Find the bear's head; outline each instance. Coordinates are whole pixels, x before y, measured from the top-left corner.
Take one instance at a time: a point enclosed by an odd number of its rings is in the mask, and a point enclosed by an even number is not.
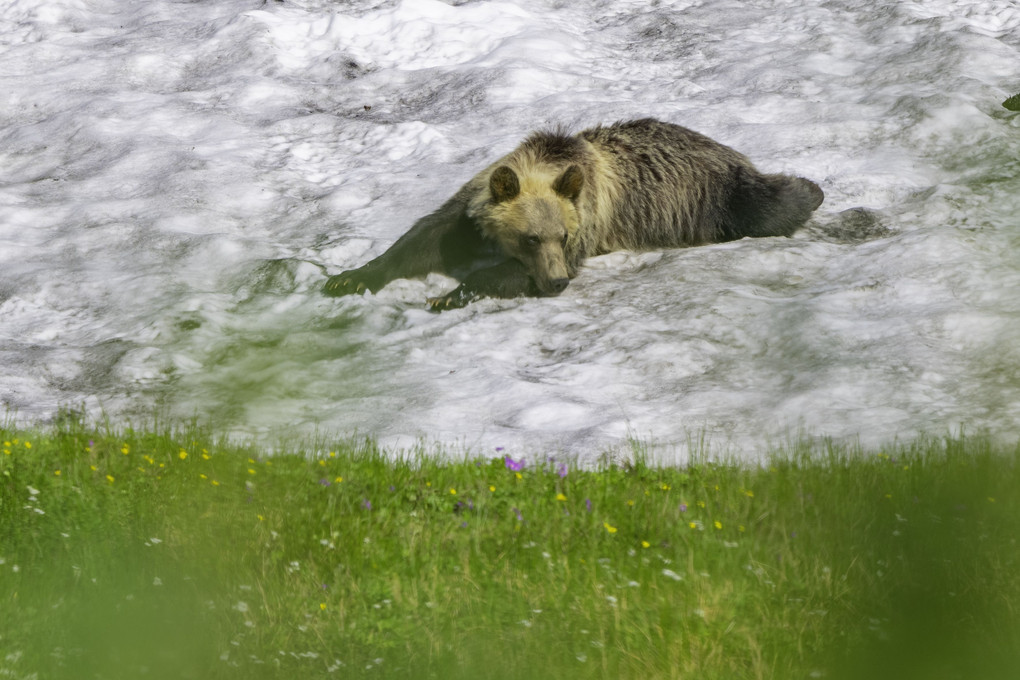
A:
[[[560,294],[569,283],[570,272],[566,253],[568,242],[577,230],[579,220],[576,204],[584,182],[584,174],[577,165],[570,165],[558,175],[535,172],[520,175],[509,166],[501,165],[492,172],[489,182],[491,201],[484,213],[482,227],[487,236],[498,242],[505,253],[524,264],[540,293],[551,296]]]

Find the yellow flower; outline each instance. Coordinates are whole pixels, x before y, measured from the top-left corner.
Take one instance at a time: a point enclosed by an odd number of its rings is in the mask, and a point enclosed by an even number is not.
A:
[[[744,495],[750,498],[754,498],[754,492],[751,490],[744,490]]]
[[[519,472],[516,472],[515,474],[517,479],[519,480],[523,479],[523,475]]]
[[[32,445],[30,441],[26,441],[24,444],[25,448],[28,449],[32,448]]]
[[[635,501],[632,499],[628,499],[627,501],[627,505],[629,506],[633,506],[635,505]]]
[[[326,603],[320,603],[320,605],[319,606],[321,611],[322,611],[326,610],[327,606]]]
[[[256,470],[252,468],[249,468],[248,471],[249,474],[252,475],[256,474]]]
[[[336,456],[336,452],[334,451],[330,451],[328,455],[329,455],[330,458],[335,458]]]
[[[456,489],[455,488],[451,488],[450,487],[449,492],[452,495],[456,495],[457,493]]]
[[[695,521],[691,521],[688,526],[692,529],[696,529],[697,528],[697,524]]]
[[[496,488],[494,485],[490,485],[489,488],[490,492],[495,492]]]
[[[181,449],[178,454],[180,459],[184,460],[188,457],[188,453],[183,449]]]
[[[209,460],[210,456],[207,449],[202,449],[202,458],[205,460]]]
[[[611,526],[608,522],[604,522],[604,526],[607,531],[611,534],[613,534],[617,532],[617,528],[613,526]]]
[[[326,465],[326,461],[322,459],[321,458],[318,462],[319,465],[323,467],[327,466]]]
[[[209,478],[204,474],[200,474],[200,479],[205,480]]]
[[[210,483],[214,486],[219,486],[220,484],[218,481],[214,480]]]
[[[343,477],[341,476],[337,476],[335,479],[335,483],[342,483],[343,481]]]
[[[650,547],[651,544],[647,541],[642,540],[644,541],[641,542],[642,548],[646,549]]]
[[[57,469],[59,470],[55,470],[54,473],[56,476],[60,476],[61,474],[61,470]]]
[[[112,484],[115,480],[115,478],[111,475],[106,475],[106,478],[108,482]]]
[[[264,521],[264,516],[260,514],[257,514],[257,517],[260,522]]]
[[[667,491],[671,489],[670,485],[663,483],[660,488],[665,491]]]
[[[91,470],[94,472],[98,470],[98,468],[94,465],[90,465]]]
[[[558,493],[555,500],[563,502],[567,500],[567,497],[563,494],[562,493]]]
[[[717,530],[721,530],[722,529],[722,525],[720,521],[718,521],[718,520],[714,522],[714,526]]]
[[[130,451],[130,446],[126,443],[122,445],[121,450],[122,454],[127,455],[128,455]]]

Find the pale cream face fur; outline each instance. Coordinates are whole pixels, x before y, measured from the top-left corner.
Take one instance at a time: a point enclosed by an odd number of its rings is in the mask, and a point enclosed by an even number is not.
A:
[[[515,197],[487,206],[480,220],[484,233],[499,243],[506,254],[523,263],[539,290],[543,295],[555,295],[561,292],[572,273],[568,265],[566,253],[571,237],[577,232],[578,216],[574,203],[555,192],[552,187],[555,175],[522,177],[520,191]]]

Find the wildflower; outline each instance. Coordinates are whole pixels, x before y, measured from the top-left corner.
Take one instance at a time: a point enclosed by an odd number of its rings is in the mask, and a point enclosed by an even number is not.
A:
[[[319,604],[320,611],[325,611],[327,607],[326,603],[320,603],[320,606]]]
[[[592,512],[592,503],[590,499],[591,498],[587,498],[586,497],[585,502],[586,509],[589,513]]]
[[[681,503],[679,506],[679,511],[682,513],[686,513],[688,509],[688,507],[686,503]]]
[[[205,460],[209,460],[211,458],[209,454],[207,449],[202,449],[202,453],[201,457]]]
[[[214,486],[218,486],[221,484],[216,480],[214,480],[210,483]]]
[[[256,470],[252,468],[250,468],[249,467],[248,472],[250,475],[254,475],[256,474]]]
[[[523,517],[521,512],[518,508],[514,507],[513,506],[512,510],[515,514],[518,521],[523,521]]]
[[[525,462],[523,458],[519,461],[514,461],[508,454],[505,458],[505,466],[510,470],[514,472],[518,472],[524,468]]]
[[[108,474],[106,477],[107,481],[112,484],[115,480],[115,479],[113,476]]]
[[[26,449],[31,449],[32,447],[32,445],[30,441],[25,441],[24,445]]]
[[[665,483],[662,483],[660,487],[662,489],[660,490],[666,491],[670,490],[671,486]]]
[[[456,495],[457,493],[456,489],[454,488],[450,488],[449,491],[450,495]]]
[[[648,541],[642,540],[641,543],[642,548],[646,548],[644,549],[650,548],[650,544],[651,545]]]
[[[54,473],[55,476],[60,476],[61,474],[61,470],[57,469],[59,470],[55,470]]]
[[[558,493],[555,500],[563,502],[567,500],[567,497],[562,493]]]
[[[372,504],[368,498],[364,499],[361,505],[365,510],[369,510],[369,512],[372,508]]]
[[[182,449],[180,449],[178,456],[180,460],[185,460],[188,456],[188,454],[186,450]]]
[[[618,530],[616,527],[612,526],[607,522],[603,522],[604,526],[607,531],[611,534],[615,534]]]
[[[341,476],[337,476],[334,481],[336,483],[342,483],[343,481],[343,477]]]
[[[627,501],[627,505],[631,507],[632,507],[635,505],[635,501],[632,499],[628,499]]]
[[[568,468],[567,464],[563,463],[558,466],[557,471],[558,477],[562,478],[566,477],[568,473]]]
[[[121,448],[121,451],[123,455],[128,455],[130,452],[130,448],[128,444],[124,443]]]
[[[495,492],[496,488],[494,485],[490,485],[489,487],[489,491],[491,492]]]
[[[519,480],[523,479],[523,475],[519,472],[516,472],[515,474],[517,479]]]
[[[683,580],[683,577],[675,572],[669,569],[663,569],[662,573],[663,575],[676,581],[680,581]]]
[[[330,486],[330,481],[325,478],[321,478],[318,483],[323,486],[327,487]]]
[[[334,451],[330,451],[328,455],[331,458],[335,458],[336,456],[336,452]]]
[[[208,479],[207,475],[200,473],[199,475],[200,479],[205,480],[206,480]]]
[[[326,461],[322,459],[321,458],[318,462],[319,466],[325,467],[326,465]]]
[[[751,490],[744,490],[743,492],[745,496],[749,498],[753,498],[755,493]]]
[[[720,521],[716,520],[713,524],[715,528],[715,529],[720,530],[722,529],[722,525]]]

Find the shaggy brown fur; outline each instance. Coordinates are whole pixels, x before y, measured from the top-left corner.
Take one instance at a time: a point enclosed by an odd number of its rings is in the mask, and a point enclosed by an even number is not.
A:
[[[378,289],[395,278],[421,276],[436,270],[463,281],[456,290],[429,303],[437,309],[464,305],[481,296],[557,295],[563,290],[587,257],[622,249],[643,250],[690,246],[742,238],[791,235],[824,200],[819,186],[804,178],[759,173],[745,156],[687,128],[647,119],[593,128],[572,136],[560,131],[534,133],[515,150],[474,177],[437,211],[421,219],[384,254],[360,268],[330,277],[323,292],[332,296]]]

